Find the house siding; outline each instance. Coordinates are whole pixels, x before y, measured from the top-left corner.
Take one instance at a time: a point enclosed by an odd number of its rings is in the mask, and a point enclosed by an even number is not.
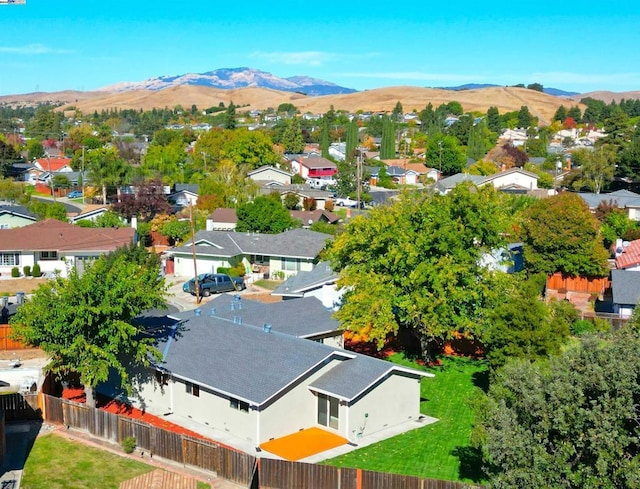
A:
[[[528,189],[533,190],[537,189],[537,179],[517,172],[513,172],[502,176],[498,176],[492,179],[491,183],[494,187],[499,188],[506,186],[513,185],[517,185]]]
[[[220,267],[228,267],[232,266],[228,260],[220,258],[213,258],[199,257],[196,261],[196,265],[198,274],[205,273],[217,273],[217,269]],[[180,256],[175,256],[175,269],[174,274],[177,276],[194,276],[194,263],[192,257]]]
[[[343,436],[347,437],[355,442],[359,436],[371,434],[391,426],[398,425],[411,419],[417,419],[420,414],[420,380],[413,376],[395,373],[391,375],[365,394],[349,407],[349,422],[350,426],[346,427],[347,431]]]
[[[282,258],[278,257],[269,257],[269,268],[272,279],[273,278],[277,277],[276,273],[282,272],[284,275],[284,279],[295,275],[301,271],[311,271],[314,266],[314,260],[301,258],[302,259],[298,259],[297,266],[296,265],[297,270],[284,270],[283,267]]]
[[[339,363],[337,359],[328,363],[281,396],[260,413],[260,444],[274,438],[278,438],[298,431],[302,429],[318,426],[317,421],[317,395],[309,389],[309,385]],[[342,407],[339,415],[341,426],[344,422],[345,413],[342,412]]]
[[[4,215],[0,217],[0,229],[9,229],[26,226],[34,223],[34,219],[27,219],[19,216],[11,215]]]

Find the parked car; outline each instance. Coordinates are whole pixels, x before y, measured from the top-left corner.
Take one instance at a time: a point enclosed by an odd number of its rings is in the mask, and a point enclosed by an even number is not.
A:
[[[358,207],[358,201],[350,198],[348,197],[344,197],[346,198],[337,198],[335,203],[339,206],[354,208]],[[360,201],[360,208],[363,209],[365,208],[365,205],[363,201]]]
[[[71,199],[80,198],[83,196],[83,192],[81,191],[75,190],[67,194],[67,198]]]
[[[214,274],[206,273],[198,275],[199,292],[203,297],[207,297],[214,293],[218,293],[243,290],[247,287],[242,277],[232,277],[226,274]],[[183,285],[183,290],[187,291],[194,296],[196,292],[195,280],[191,279]]]

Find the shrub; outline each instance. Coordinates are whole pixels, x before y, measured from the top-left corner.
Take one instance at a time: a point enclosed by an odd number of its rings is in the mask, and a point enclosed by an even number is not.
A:
[[[18,267],[13,267],[11,270],[11,275],[13,278],[17,278],[20,277],[20,272]]]
[[[31,267],[28,265],[27,265],[23,267],[23,273],[25,277],[27,277],[31,276]]]
[[[38,263],[35,263],[31,271],[32,276],[36,277],[40,277],[41,275],[41,269]]]
[[[131,436],[123,439],[121,443],[122,448],[125,453],[129,454],[133,452],[136,446],[136,441],[135,437]]]

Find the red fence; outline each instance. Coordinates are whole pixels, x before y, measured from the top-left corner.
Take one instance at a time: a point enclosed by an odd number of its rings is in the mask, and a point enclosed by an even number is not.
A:
[[[0,324],[0,350],[13,350],[33,348],[29,346],[17,341],[11,339],[10,335],[12,331],[12,326],[5,324]]]
[[[554,290],[563,290],[566,292],[578,292],[595,294],[599,295],[603,293],[606,289],[610,287],[610,282],[609,278],[600,278],[574,277],[557,272],[555,274],[548,276],[546,288]]]

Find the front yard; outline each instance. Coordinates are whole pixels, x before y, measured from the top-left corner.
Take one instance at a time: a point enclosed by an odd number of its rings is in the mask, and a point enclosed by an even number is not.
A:
[[[469,442],[474,419],[472,409],[473,400],[487,384],[487,367],[482,361],[451,357],[443,360],[442,366],[426,369],[435,374],[435,378],[421,379],[421,413],[440,419],[435,423],[323,462],[328,465],[350,467],[436,479],[470,482],[482,482],[479,455]],[[389,357],[390,361],[418,369],[424,368],[406,359],[402,354],[395,353]]]

